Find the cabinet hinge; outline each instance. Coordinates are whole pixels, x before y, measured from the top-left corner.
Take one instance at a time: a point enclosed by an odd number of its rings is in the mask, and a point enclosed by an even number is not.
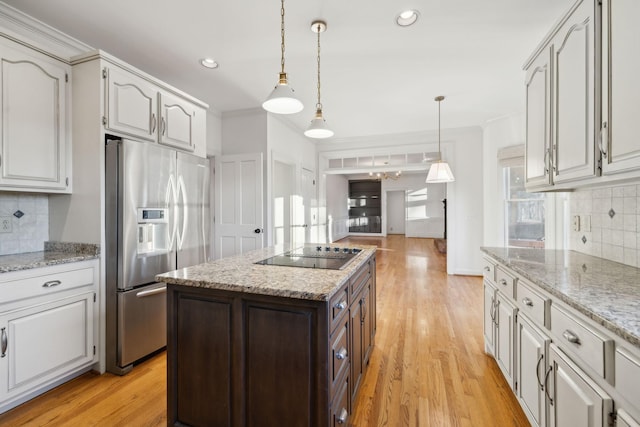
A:
[[[94,292],[93,299],[94,304],[96,301],[96,295]]]
[[[107,70],[105,67],[102,71],[102,75],[103,79],[106,79],[107,77]]]
[[[68,188],[69,184],[69,179],[67,176],[65,179],[65,184]]]
[[[65,73],[65,82],[69,83],[68,82],[69,80],[68,75],[69,74]]]
[[[96,346],[93,346],[93,355],[97,354],[96,353]]]
[[[518,383],[516,380],[515,385],[515,390],[514,390],[516,393],[517,396],[518,388]]]
[[[314,178],[312,181],[312,185],[314,185],[315,187],[316,183],[315,179]]]
[[[107,124],[107,120],[106,116],[103,116],[102,119],[102,124],[106,126]]]

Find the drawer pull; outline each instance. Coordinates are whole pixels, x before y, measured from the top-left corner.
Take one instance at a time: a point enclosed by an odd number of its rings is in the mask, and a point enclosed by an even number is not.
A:
[[[1,352],[0,357],[4,358],[6,355],[6,353],[8,345],[8,341],[7,337],[6,328],[2,328],[1,331]]]
[[[335,354],[336,359],[341,360],[342,360],[346,359],[347,355],[347,349],[343,347]]]
[[[336,304],[335,305],[334,307],[339,310],[342,310],[346,308],[347,306],[347,302],[344,300]]]
[[[62,284],[60,280],[51,280],[53,281],[48,281],[43,284],[42,287],[47,288],[54,287]]]
[[[573,344],[580,345],[581,343],[579,337],[571,331],[566,329],[563,333],[563,337],[569,342]]]
[[[339,424],[345,424],[347,420],[348,415],[348,411],[344,408],[342,408],[342,409],[339,416],[337,417],[336,422]]]
[[[500,282],[501,285],[506,286],[507,286],[507,281],[505,279],[501,279]]]
[[[524,305],[531,307],[533,307],[533,302],[530,298],[526,297],[525,296],[522,301]]]
[[[166,286],[158,288],[157,288],[136,293],[136,297],[139,298],[149,297],[155,295],[163,293],[166,293]]]

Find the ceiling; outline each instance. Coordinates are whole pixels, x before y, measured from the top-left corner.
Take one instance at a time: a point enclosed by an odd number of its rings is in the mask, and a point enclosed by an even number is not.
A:
[[[299,0],[285,1],[286,49],[286,69],[290,83],[306,106],[302,112],[285,118],[302,132],[313,117],[316,100],[316,34],[309,29],[314,19],[325,19],[329,28],[321,36],[321,64],[322,102],[327,123],[335,132],[334,140],[356,137],[421,132],[438,128],[436,95],[446,95],[442,105],[442,128],[481,126],[490,120],[524,110],[524,94],[522,65],[548,31],[575,0]],[[280,2],[276,0],[108,0],[5,0],[8,4],[95,48],[99,48],[203,100],[219,113],[259,107],[277,82],[280,65]],[[395,24],[395,15],[407,8],[417,9],[421,15],[414,26],[403,28]],[[203,57],[212,57],[221,64],[217,70],[204,69],[198,62]]]

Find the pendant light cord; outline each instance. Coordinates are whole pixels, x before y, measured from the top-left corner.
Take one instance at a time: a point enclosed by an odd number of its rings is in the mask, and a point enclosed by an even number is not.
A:
[[[434,100],[438,102],[438,155],[439,153],[438,161],[442,161],[441,154],[441,105],[441,101],[445,99],[445,97],[443,96],[437,96]]]
[[[317,32],[317,99],[316,110],[322,110],[321,97],[321,85],[320,64],[321,60],[320,55],[321,46],[320,41],[321,25],[322,24],[318,23]]]
[[[285,15],[284,0],[281,0],[281,73],[285,73],[285,26],[284,19]]]

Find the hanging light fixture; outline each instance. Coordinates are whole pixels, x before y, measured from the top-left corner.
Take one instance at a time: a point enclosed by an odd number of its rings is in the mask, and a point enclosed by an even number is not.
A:
[[[285,69],[285,34],[284,19],[285,13],[284,4],[284,0],[281,0],[281,70],[279,74],[279,81],[270,95],[262,105],[264,109],[270,112],[278,114],[293,114],[301,111],[304,107],[301,101],[295,97],[293,88],[289,86]]]
[[[426,181],[426,183],[446,183],[456,181],[447,162],[442,161],[440,145],[440,135],[441,131],[440,124],[440,102],[446,98],[443,96],[437,96],[434,100],[438,102],[438,160],[434,161],[430,167]]]
[[[334,135],[334,132],[327,127],[326,122],[323,116],[321,100],[321,90],[320,67],[320,33],[326,31],[327,27],[326,23],[323,21],[314,21],[311,26],[311,30],[317,34],[317,97],[316,112],[314,117],[312,120],[310,125],[304,133],[306,137],[322,139],[330,137]]]

